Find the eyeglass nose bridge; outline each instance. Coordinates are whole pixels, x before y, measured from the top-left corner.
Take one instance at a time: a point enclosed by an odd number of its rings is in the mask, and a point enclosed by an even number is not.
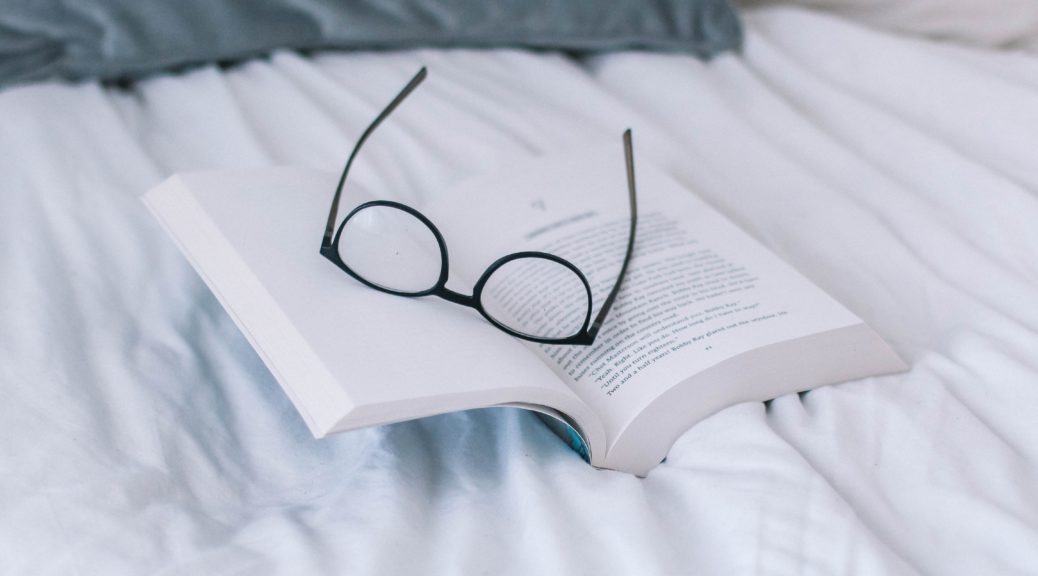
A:
[[[478,309],[478,304],[476,300],[473,296],[465,295],[451,290],[445,286],[440,286],[437,290],[433,292],[433,295],[438,296],[450,302],[471,308]]]

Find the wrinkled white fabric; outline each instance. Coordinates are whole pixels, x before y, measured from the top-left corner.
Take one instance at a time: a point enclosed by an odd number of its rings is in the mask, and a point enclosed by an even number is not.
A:
[[[1038,3],[1033,0],[734,0],[737,5],[744,7],[784,4],[795,4],[836,14],[879,29],[980,46],[1025,50],[1034,53],[1038,52]]]
[[[27,86],[0,91],[0,574],[831,574],[835,573],[1034,574],[1038,567],[1038,60],[890,37],[834,19],[796,10],[769,10],[748,16],[746,54],[704,63],[683,55],[621,53],[576,61],[551,53],[458,50],[302,55],[285,52],[228,69],[212,67],[156,77],[124,89],[87,84]],[[857,381],[725,410],[688,431],[647,479],[589,468],[531,415],[509,408],[439,416],[314,440],[272,377],[194,272],[139,202],[137,196],[174,171],[293,163],[335,170],[365,124],[422,63],[431,78],[372,141],[356,171],[358,181],[425,194],[518,155],[555,154],[613,139],[632,126],[638,156],[654,160],[878,329],[913,367],[907,374]]]

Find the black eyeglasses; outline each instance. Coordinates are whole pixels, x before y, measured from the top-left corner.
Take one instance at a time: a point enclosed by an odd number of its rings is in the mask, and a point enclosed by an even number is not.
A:
[[[542,344],[592,345],[617,296],[633,252],[637,215],[632,139],[630,129],[623,133],[630,207],[630,229],[625,257],[615,283],[592,323],[592,292],[587,278],[575,265],[556,255],[535,251],[518,252],[502,257],[490,265],[475,284],[471,297],[448,289],[449,259],[444,239],[433,223],[414,208],[394,201],[380,200],[367,202],[354,208],[336,230],[335,226],[341,194],[349,170],[360,148],[374,130],[428,75],[424,66],[365,130],[348,158],[332,201],[320,253],[346,273],[365,285],[385,293],[406,297],[437,296],[454,303],[474,308],[496,327],[515,337]]]

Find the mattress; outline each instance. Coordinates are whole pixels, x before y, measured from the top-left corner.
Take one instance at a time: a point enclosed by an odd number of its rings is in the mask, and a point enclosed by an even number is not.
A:
[[[302,55],[286,51],[231,67],[213,66],[154,77],[128,86],[44,83],[0,91],[0,425],[0,574],[629,574],[1038,573],[1038,58],[891,36],[811,12],[780,7],[748,13],[745,51],[704,63],[682,54],[616,53],[576,59],[552,52],[440,50]],[[139,195],[174,171],[288,164],[336,170],[361,130],[420,64],[428,66],[431,78],[368,146],[354,176],[369,186],[404,188],[426,194],[515,157],[565,152],[614,139],[631,126],[641,157],[655,162],[875,327],[912,366],[906,374],[864,379],[724,410],[687,431],[647,479],[590,468],[528,412],[503,408],[470,411],[313,439],[279,387],[204,285],[139,202]]]

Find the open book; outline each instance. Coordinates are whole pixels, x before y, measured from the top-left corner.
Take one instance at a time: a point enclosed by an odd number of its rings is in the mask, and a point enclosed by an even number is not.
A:
[[[144,200],[225,307],[283,387],[315,436],[453,411],[492,406],[518,406],[538,411],[559,431],[571,430],[572,442],[594,465],[644,475],[663,459],[678,436],[706,416],[739,402],[765,399],[830,383],[905,369],[901,359],[866,324],[648,161],[638,158],[636,171],[639,208],[638,233],[632,261],[613,309],[593,346],[535,344],[501,332],[472,310],[434,298],[402,298],[369,289],[317,253],[338,175],[301,168],[179,174],[147,193]],[[513,163],[492,174],[418,196],[394,199],[347,182],[341,214],[373,198],[398,200],[419,209],[440,229],[450,254],[450,289],[468,294],[484,268],[501,256],[521,250],[539,250],[565,257],[587,274],[596,311],[613,285],[623,259],[630,222],[623,149],[617,146]]]

